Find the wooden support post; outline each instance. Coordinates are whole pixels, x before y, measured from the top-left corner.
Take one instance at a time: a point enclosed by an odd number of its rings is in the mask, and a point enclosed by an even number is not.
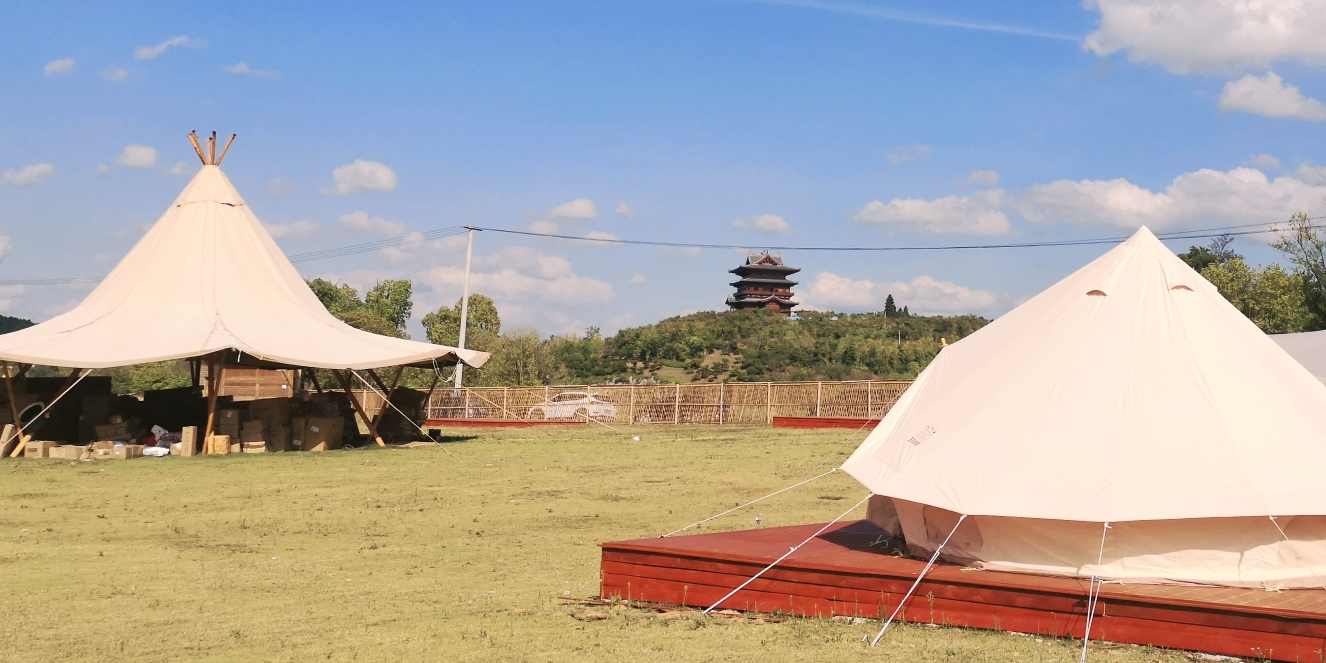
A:
[[[10,363],[6,361],[2,363],[6,388],[13,419],[14,433],[17,437],[17,444],[10,456],[12,458],[19,456],[23,451],[27,438],[20,430],[19,412],[13,388],[13,377],[11,377]]]
[[[370,374],[383,390],[385,396],[385,400],[382,407],[374,417],[375,425],[380,420],[390,406],[391,397],[393,396],[403,372],[404,365],[398,367],[390,387],[385,387],[382,382],[373,369],[368,369]]]
[[[634,411],[635,399],[635,385],[631,384],[629,388],[629,413],[628,420],[629,424],[634,425],[636,422]]]
[[[379,447],[386,447],[385,442],[377,432],[375,424],[366,414],[361,404],[354,394],[352,388],[352,383],[348,377],[349,370],[344,374],[339,371],[333,370],[332,372],[337,378],[357,414],[366,424],[369,430],[369,435]]]
[[[508,387],[503,387],[502,396],[502,417],[505,418],[508,416],[508,399],[510,388]]]
[[[208,359],[208,412],[204,436],[204,453],[209,454],[213,453],[213,443],[215,419],[216,402],[221,383],[221,375],[224,369],[224,362],[216,359]]]
[[[766,384],[766,412],[767,424],[772,425],[773,414],[772,393],[772,383],[768,382]]]
[[[464,395],[462,418],[468,419],[470,410],[469,406],[470,402],[471,388],[466,387],[462,387]]]
[[[720,387],[719,398],[718,422],[721,426],[724,422],[724,389],[725,383],[721,382],[719,384]]]
[[[676,383],[674,391],[674,425],[679,424],[680,391],[680,383]]]
[[[821,414],[821,410],[822,390],[823,383],[817,381],[817,393],[815,409],[815,416],[820,418]]]
[[[866,418],[868,419],[872,417],[873,413],[873,381],[867,381],[867,409]]]

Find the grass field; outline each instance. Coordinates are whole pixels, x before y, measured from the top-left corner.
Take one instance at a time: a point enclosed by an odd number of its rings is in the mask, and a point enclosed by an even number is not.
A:
[[[562,599],[597,594],[598,542],[657,535],[798,481],[828,456],[825,468],[838,464],[862,437],[846,431],[641,427],[623,434],[598,427],[552,427],[544,429],[474,430],[439,447],[120,461],[17,460],[0,462],[0,659],[18,661],[98,660],[171,661],[489,661],[1077,661],[1077,642],[977,631],[899,625],[873,650],[859,641],[878,624],[813,619],[699,618],[693,613],[585,606]],[[826,522],[866,494],[863,488],[841,473],[802,487],[773,512],[763,511],[765,525]],[[1188,655],[1131,647],[1093,647],[1092,661],[1187,661]],[[715,521],[722,530],[749,527],[759,509]]]

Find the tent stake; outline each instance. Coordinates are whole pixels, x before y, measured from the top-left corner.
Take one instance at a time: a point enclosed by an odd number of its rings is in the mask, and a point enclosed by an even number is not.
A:
[[[347,376],[338,371],[332,370],[333,374],[337,377],[353,407],[359,416],[365,423],[369,431],[369,434],[379,447],[386,447],[385,443],[377,431],[373,420],[368,417],[359,401],[355,396],[351,387],[352,385]]]

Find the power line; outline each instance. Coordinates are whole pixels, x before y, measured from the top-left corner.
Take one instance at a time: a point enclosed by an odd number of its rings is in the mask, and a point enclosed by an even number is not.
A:
[[[925,246],[864,247],[838,246],[773,246],[757,244],[714,244],[588,237],[474,226],[478,230],[511,235],[615,245],[645,246],[731,250],[736,249],[759,249],[787,251],[878,252],[1012,249],[1115,244],[1129,239],[1122,236],[1116,237],[1017,243]],[[403,237],[364,243],[288,256],[291,263],[298,263],[342,257],[424,242],[467,233],[467,226],[451,226],[420,233],[412,233]],[[1166,240],[1202,239],[1223,236],[1243,236],[1283,231],[1279,223],[1255,223],[1194,230],[1157,233],[1158,239]],[[0,286],[25,285],[61,285],[99,282],[103,277],[70,277],[66,278],[0,280]],[[1326,224],[1308,224],[1311,229],[1326,228]],[[1307,217],[1311,221],[1326,219],[1326,216]]]

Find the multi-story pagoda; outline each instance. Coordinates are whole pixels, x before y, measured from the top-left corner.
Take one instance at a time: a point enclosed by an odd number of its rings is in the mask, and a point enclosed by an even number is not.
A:
[[[789,275],[798,272],[799,268],[785,266],[782,261],[781,253],[772,255],[765,251],[760,254],[750,251],[744,264],[730,271],[740,277],[738,281],[730,284],[738,290],[727,298],[726,303],[732,309],[764,308],[790,316],[793,307],[798,304],[792,300],[793,293],[790,289],[798,283],[786,279]]]

